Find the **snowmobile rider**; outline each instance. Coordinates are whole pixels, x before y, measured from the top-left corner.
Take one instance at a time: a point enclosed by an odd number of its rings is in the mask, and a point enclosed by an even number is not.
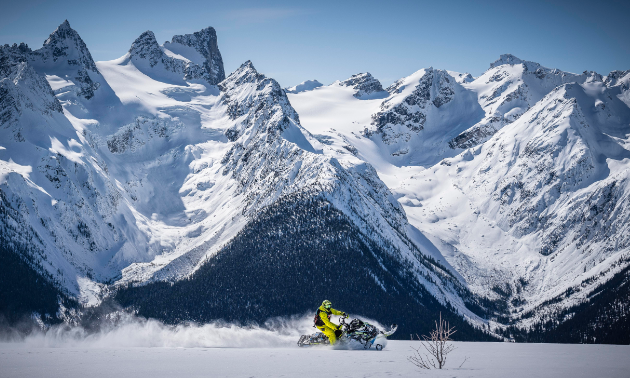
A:
[[[335,324],[330,321],[330,315],[339,315],[345,317],[349,316],[344,312],[339,311],[332,308],[332,303],[328,300],[324,300],[322,304],[318,309],[315,316],[315,326],[326,335],[329,339],[331,345],[334,345],[337,339],[341,334],[341,327]]]

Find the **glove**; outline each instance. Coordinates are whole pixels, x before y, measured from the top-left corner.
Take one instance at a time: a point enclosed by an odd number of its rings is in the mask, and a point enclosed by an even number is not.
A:
[[[345,317],[343,318],[348,318],[349,317],[347,313],[343,312],[342,312],[341,316]]]

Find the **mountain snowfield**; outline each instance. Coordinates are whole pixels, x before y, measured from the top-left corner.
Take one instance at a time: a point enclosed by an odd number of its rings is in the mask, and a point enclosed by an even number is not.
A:
[[[604,77],[593,72],[575,75],[503,54],[481,77],[432,68],[420,70],[384,89],[375,77],[364,72],[326,86],[314,80],[286,89],[257,71],[249,60],[226,77],[214,28],[175,37],[160,46],[151,30],[141,34],[122,58],[94,63],[84,42],[66,20],[37,51],[23,44],[0,47],[0,243],[3,253],[13,253],[64,295],[92,307],[112,295],[129,305],[151,314],[151,302],[188,296],[206,310],[199,318],[188,319],[167,300],[162,313],[166,319],[205,321],[214,316],[220,294],[252,316],[277,315],[284,303],[273,293],[267,304],[254,276],[265,280],[273,270],[287,278],[270,289],[316,290],[311,285],[337,286],[342,295],[393,306],[408,300],[403,318],[409,321],[414,311],[447,312],[467,321],[472,331],[490,326],[494,331],[509,324],[530,327],[586,300],[605,283],[628,270],[629,246],[630,71],[615,71]],[[200,294],[190,285],[212,282],[214,293]],[[307,301],[290,308],[300,312],[313,306]],[[331,277],[314,273],[330,264]],[[241,272],[244,278],[229,282],[230,272]]]
[[[627,234],[630,211],[628,195],[630,112],[629,90],[630,72],[613,72],[605,78],[593,72],[574,75],[504,55],[484,74],[474,80],[470,75],[432,69],[421,70],[395,83],[387,89],[390,95],[383,100],[356,100],[346,90],[333,85],[289,96],[305,128],[328,145],[326,152],[332,154],[352,154],[372,164],[403,207],[411,225],[420,231],[414,242],[425,251],[441,255],[473,292],[488,298],[505,300],[509,307],[506,312],[516,324],[526,326],[588,298],[595,288],[626,268],[630,257]]]

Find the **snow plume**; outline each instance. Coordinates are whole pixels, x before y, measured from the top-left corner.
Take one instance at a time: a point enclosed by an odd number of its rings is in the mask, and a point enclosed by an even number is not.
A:
[[[246,348],[289,347],[296,346],[300,335],[318,332],[313,326],[312,314],[271,318],[261,325],[243,325],[218,321],[204,324],[192,323],[184,323],[176,325],[168,325],[158,320],[145,318],[121,311],[115,311],[99,317],[99,321],[93,322],[84,319],[79,326],[66,323],[47,327],[41,322],[37,322],[37,327],[25,336],[22,328],[22,336],[17,332],[8,332],[4,328],[0,334],[0,343],[12,343],[21,344],[25,347],[64,348],[107,348],[152,347],[181,348]],[[362,344],[357,343],[337,344],[334,349],[364,349]],[[359,317],[362,321],[372,324],[380,330],[387,328],[372,319]],[[380,335],[374,343],[386,346],[388,340]],[[333,317],[334,323],[339,323],[338,317]]]
[[[273,347],[284,347],[296,345],[300,335],[313,332],[311,316],[296,316],[270,319],[262,325],[240,325],[225,323],[220,321],[204,324],[191,323],[176,325],[168,325],[153,319],[147,319],[124,313],[111,313],[106,316],[96,331],[87,326],[73,326],[66,324],[56,325],[44,330],[34,331],[18,341],[28,347],[89,347],[98,348],[121,347],[238,347],[242,348]]]

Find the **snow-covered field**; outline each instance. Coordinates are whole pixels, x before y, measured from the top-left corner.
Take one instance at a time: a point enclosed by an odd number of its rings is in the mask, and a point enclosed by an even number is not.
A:
[[[449,355],[445,371],[420,370],[407,360],[421,344],[417,341],[388,340],[383,351],[356,349],[346,349],[327,346],[297,347],[298,335],[315,332],[309,317],[274,318],[259,326],[241,326],[224,323],[166,325],[162,322],[120,314],[119,318],[101,324],[99,332],[87,332],[84,328],[59,325],[50,328],[45,332],[36,331],[26,338],[8,338],[6,333],[0,343],[0,377],[64,377],[115,378],[134,377],[320,377],[324,374],[331,377],[376,377],[391,376],[410,377],[414,376],[439,377],[589,377],[628,377],[630,369],[630,345],[531,344],[472,342],[454,342],[456,349]],[[364,318],[382,330],[382,324]]]
[[[140,347],[40,347],[29,344],[0,344],[0,376],[7,378],[12,377],[88,377],[92,378],[105,377],[287,377],[376,377],[390,376],[405,377],[419,376],[444,377],[589,377],[628,377],[630,373],[630,346],[484,343],[456,342],[457,349],[452,353],[445,370],[439,371],[420,370],[405,359],[412,353],[411,347],[419,347],[419,342],[403,341],[390,341],[386,349],[382,351],[335,350],[327,347],[306,349],[297,347],[243,348],[216,347],[212,348]],[[467,361],[459,367],[467,356]]]

